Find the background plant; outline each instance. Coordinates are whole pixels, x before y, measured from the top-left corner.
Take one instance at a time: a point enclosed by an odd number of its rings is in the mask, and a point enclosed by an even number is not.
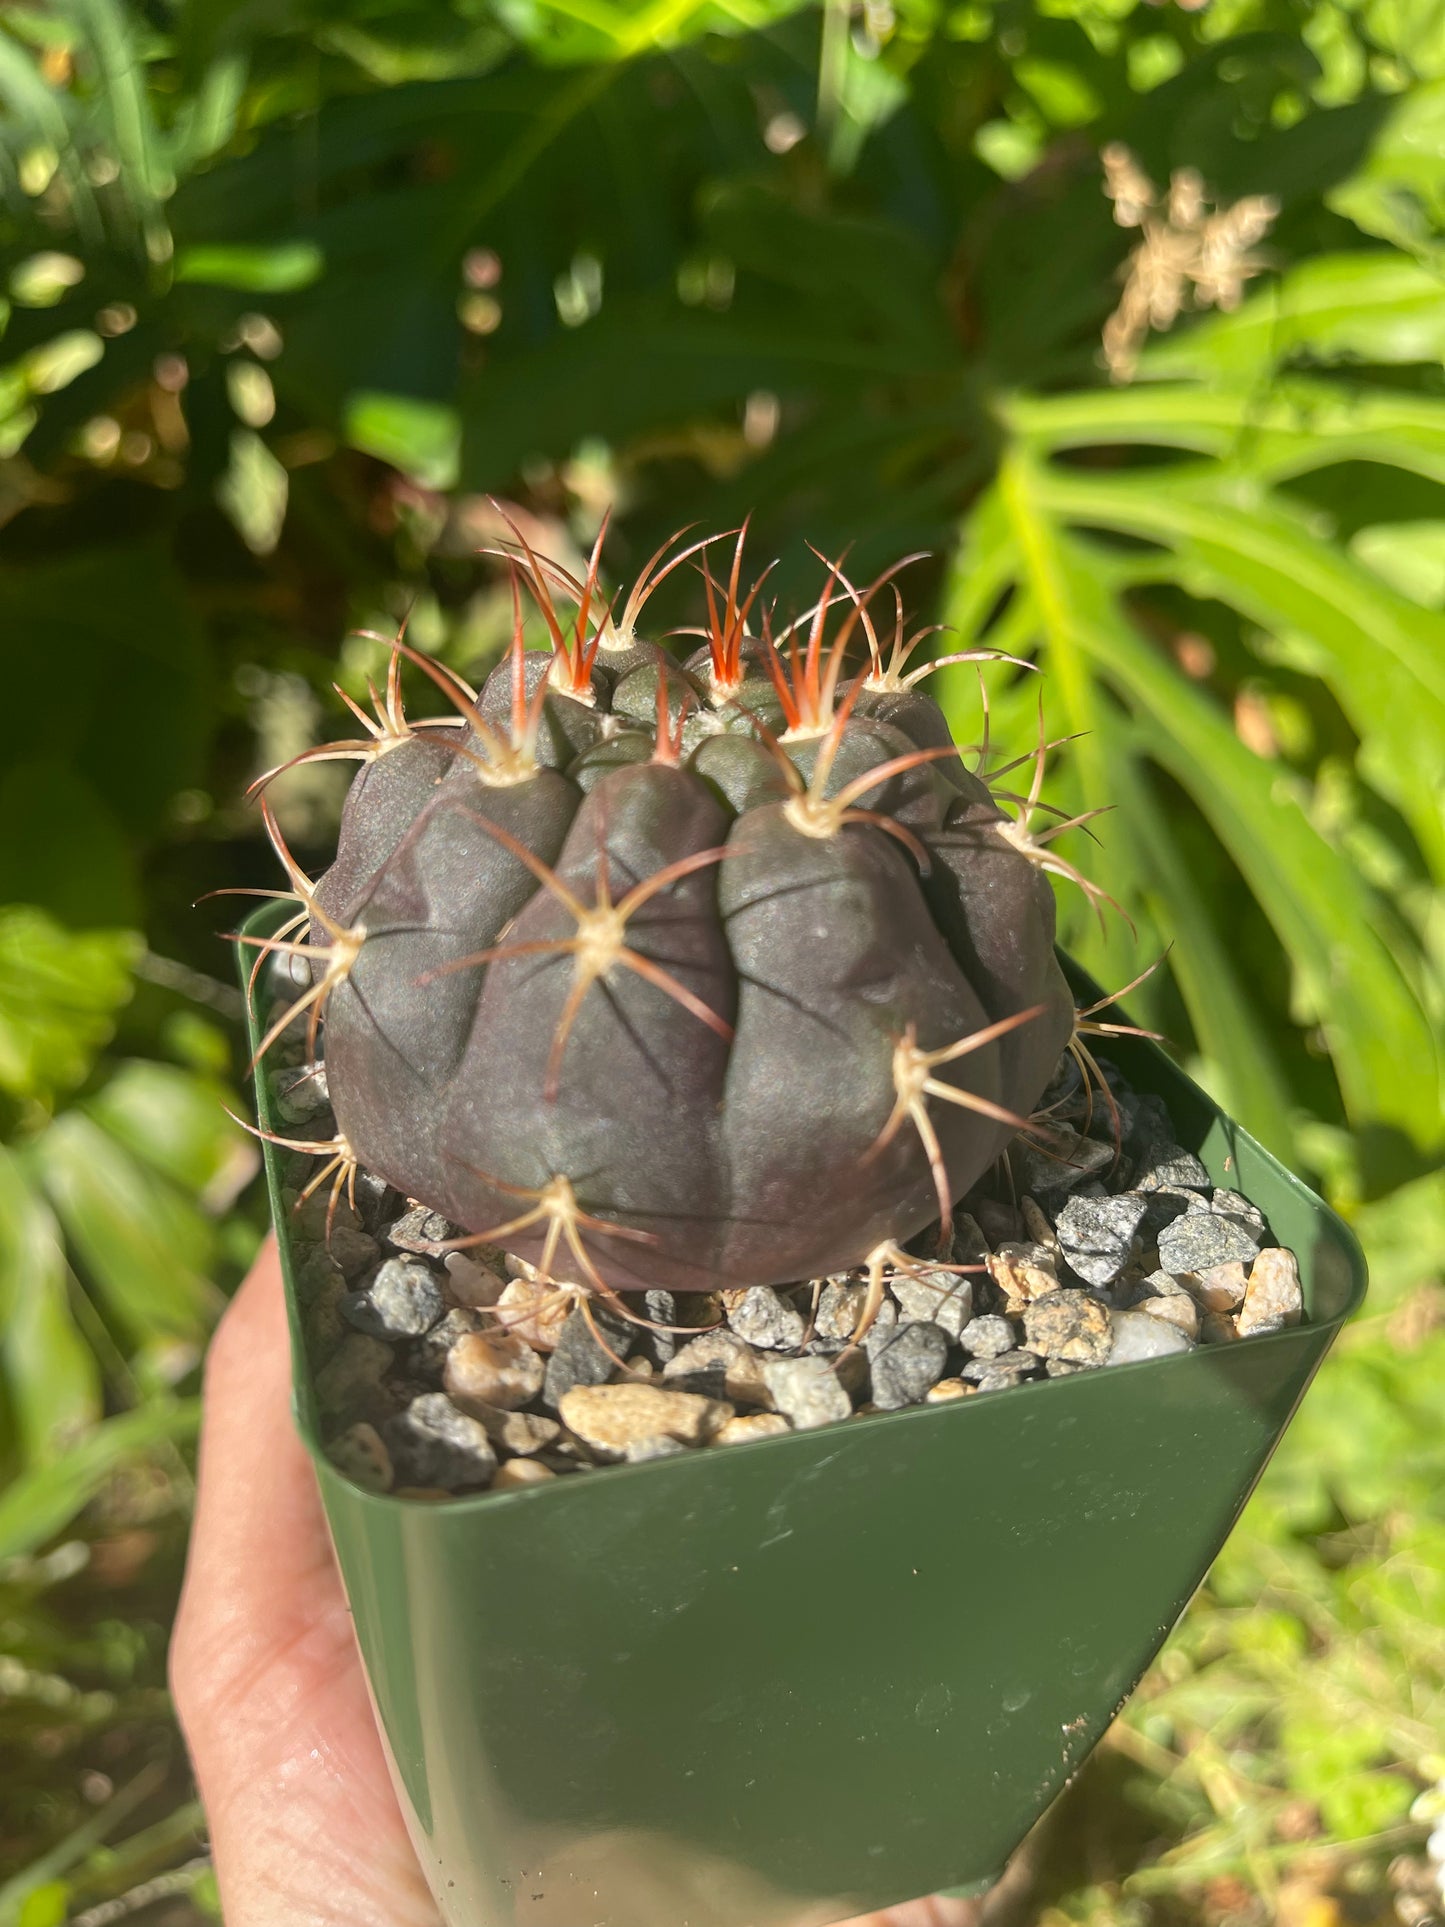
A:
[[[12,728],[0,789],[0,945],[0,1292],[4,1329],[4,1641],[22,1672],[0,1675],[0,1719],[30,1764],[0,1784],[0,1854],[21,1872],[0,1903],[31,1926],[74,1916],[196,1859],[195,1825],[154,1688],[181,1523],[196,1351],[258,1223],[215,1093],[239,1069],[226,955],[189,903],[209,887],[269,879],[240,795],[250,774],[305,745],[330,678],[359,694],[377,651],[343,632],[397,622],[468,673],[495,653],[507,612],[477,547],[495,532],[494,493],[560,548],[589,542],[608,503],[618,578],[686,519],[725,527],[752,509],[758,560],[781,552],[780,593],[802,595],[807,538],[868,568],[923,546],[911,606],[1044,666],[1048,733],[1075,734],[1048,793],[1070,809],[1118,805],[1072,853],[1132,914],[1140,938],[1061,897],[1067,942],[1111,984],[1173,946],[1136,1001],[1251,1129],[1330,1186],[1386,1257],[1374,1315],[1326,1378],[1243,1532],[1078,1796],[1088,1820],[1053,1849],[1047,1903],[1067,1918],[1280,1918],[1327,1905],[1386,1915],[1390,1855],[1415,1852],[1439,1691],[1440,1447],[1419,1390],[1439,1368],[1440,1154],[1445,735],[1445,27],[1428,0],[1216,0],[1201,10],[1110,0],[792,6],[783,0],[212,5],[73,0],[0,9],[0,222],[9,293],[0,358],[0,580]],[[1271,204],[1237,308],[1201,311],[1198,275],[1155,309],[1179,318],[1106,368],[1101,345],[1140,235],[1104,193],[1103,151],[1125,151],[1164,199],[1183,176],[1217,209]],[[339,791],[323,767],[276,791],[292,844],[325,846]],[[1021,749],[1037,739],[1036,678],[990,679],[993,732]],[[154,1919],[194,1919],[196,1868],[144,1901]],[[961,733],[977,734],[977,688],[944,671]],[[130,1590],[105,1604],[107,1560]]]

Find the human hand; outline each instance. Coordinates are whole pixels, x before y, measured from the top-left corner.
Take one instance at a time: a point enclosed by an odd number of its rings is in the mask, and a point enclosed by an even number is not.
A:
[[[291,1421],[289,1342],[276,1246],[269,1241],[216,1331],[207,1366],[198,1501],[186,1581],[171,1649],[172,1687],[208,1817],[226,1927],[438,1927],[438,1917],[408,1838],[378,1738],[311,1465]],[[978,1905],[927,1898],[854,1923],[849,1927],[973,1927]]]

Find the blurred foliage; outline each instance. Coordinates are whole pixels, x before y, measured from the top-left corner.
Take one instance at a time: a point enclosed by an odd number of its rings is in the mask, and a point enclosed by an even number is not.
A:
[[[614,511],[606,566],[622,580],[679,524],[751,525],[787,608],[817,582],[805,537],[863,576],[918,547],[909,606],[1047,669],[1042,726],[1035,677],[987,672],[991,739],[1021,754],[1049,732],[1048,797],[1070,813],[1114,805],[1072,848],[1138,930],[1062,891],[1065,941],[1114,985],[1173,945],[1136,1000],[1232,1112],[1359,1215],[1391,1280],[1322,1382],[1214,1578],[1066,1811],[1046,1900],[1058,1921],[1385,1918],[1390,1856],[1424,1837],[1408,1812],[1440,1746],[1444,1468],[1425,1393],[1441,1372],[1441,1039],[1445,979],[1445,21],[1435,0],[825,0],[366,0],[59,0],[0,6],[0,590],[12,735],[0,784],[0,1482],[0,1749],[35,1771],[0,1777],[1,1919],[42,1927],[110,1904],[177,1924],[215,1913],[159,1671],[188,1493],[186,1449],[204,1333],[257,1234],[246,1148],[220,1108],[243,1071],[227,960],[195,897],[273,878],[243,794],[247,778],[311,741],[329,681],[361,694],[379,653],[346,629],[396,625],[469,673],[496,653],[507,609],[482,548],[501,528],[494,495],[565,559]],[[1218,208],[1267,195],[1277,210],[1244,299],[1227,313],[1185,310],[1112,385],[1099,346],[1138,235],[1115,222],[1099,156],[1118,142],[1162,193],[1192,169]],[[345,777],[311,765],[275,790],[292,844],[324,852]],[[976,685],[939,672],[962,738],[982,729]],[[672,578],[654,606],[674,622],[687,586]]]

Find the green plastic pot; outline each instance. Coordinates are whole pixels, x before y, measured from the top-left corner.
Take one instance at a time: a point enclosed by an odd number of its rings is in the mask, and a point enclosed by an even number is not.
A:
[[[303,1351],[279,1161],[267,1147],[267,1173],[290,1300],[297,1423],[313,1457],[381,1729],[417,1850],[447,1927],[780,1927],[833,1921],[933,1890],[982,1891],[1084,1760],[1150,1663],[1219,1551],[1333,1337],[1364,1296],[1363,1256],[1346,1225],[1149,1043],[1120,1039],[1110,1050],[1138,1088],[1157,1091],[1215,1181],[1248,1194],[1300,1261],[1310,1322],[1274,1335],[810,1432],[432,1505],[363,1492],[325,1460]]]

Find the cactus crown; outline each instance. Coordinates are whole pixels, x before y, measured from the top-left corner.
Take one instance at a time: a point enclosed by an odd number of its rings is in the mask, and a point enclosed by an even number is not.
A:
[[[264,799],[265,824],[287,873],[293,913],[258,949],[303,960],[300,994],[264,1037],[258,1057],[299,1014],[323,1043],[338,1137],[316,1146],[336,1195],[360,1164],[454,1221],[584,1291],[707,1290],[818,1277],[866,1263],[876,1273],[935,1219],[946,1241],[954,1205],[1026,1123],[1066,1045],[1087,1056],[1055,953],[1051,872],[1081,879],[1052,847],[1066,823],[1035,830],[1046,747],[1041,739],[1026,791],[1004,792],[986,740],[965,762],[924,682],[943,661],[988,661],[985,650],[917,659],[929,629],[907,634],[897,565],[861,589],[833,562],[814,606],[784,625],[744,568],[746,526],[725,538],[675,539],[656,552],[626,596],[609,602],[600,589],[602,534],[580,579],[512,530],[513,642],[479,692],[397,635],[374,717],[343,695],[363,733],[298,758],[357,760],[334,863],[314,882],[297,866]],[[700,573],[704,617],[685,661],[640,632],[653,590],[684,564]],[[451,713],[412,723],[401,704],[403,660],[430,679]],[[521,587],[540,609],[551,647],[525,646]]]

